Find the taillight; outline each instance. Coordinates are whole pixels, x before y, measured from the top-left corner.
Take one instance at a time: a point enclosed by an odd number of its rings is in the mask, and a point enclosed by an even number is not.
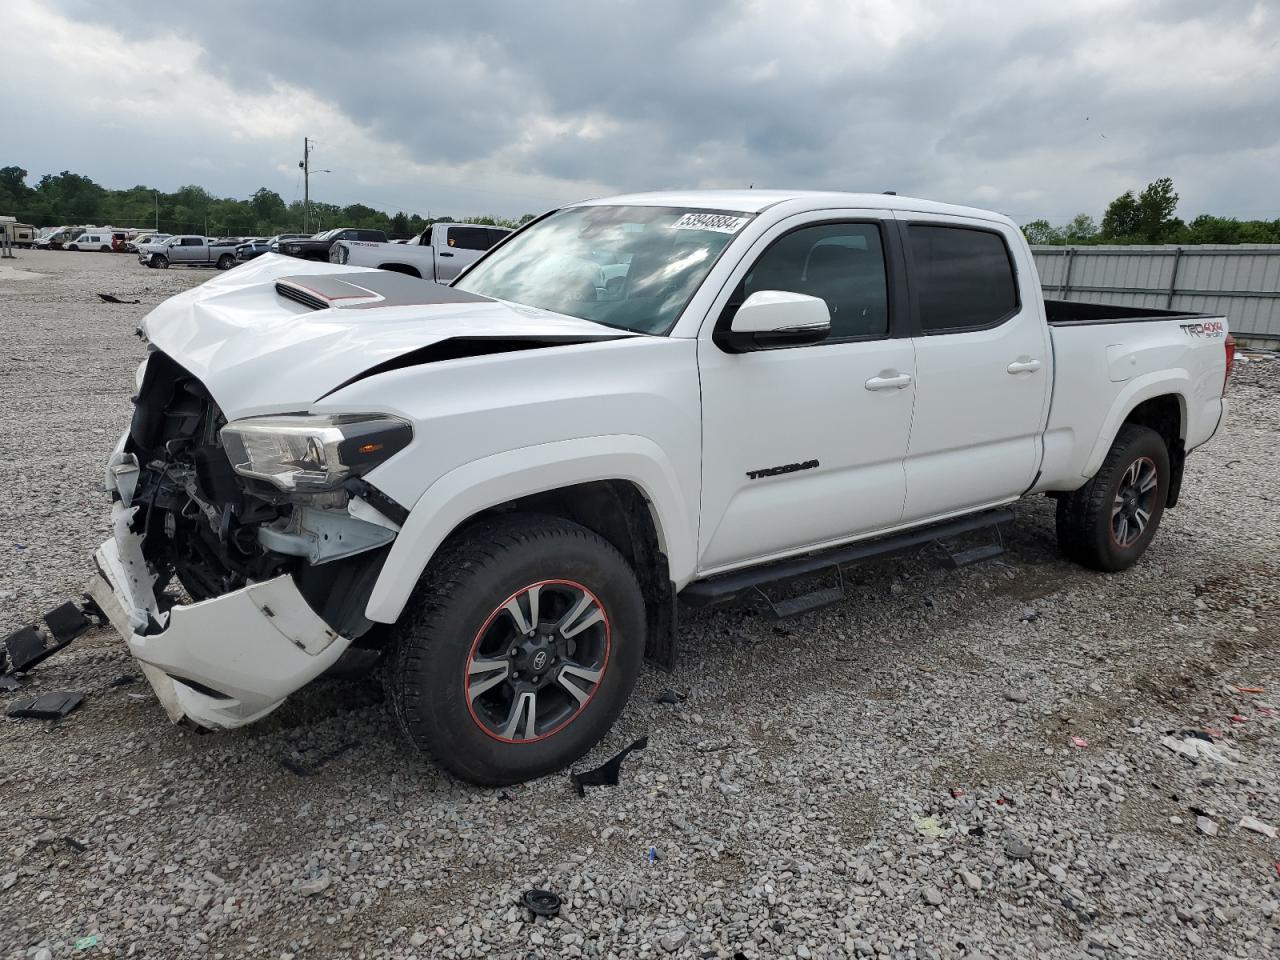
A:
[[[1223,386],[1224,394],[1233,369],[1236,353],[1236,342],[1232,336],[1228,334],[1225,339],[1225,370]]]

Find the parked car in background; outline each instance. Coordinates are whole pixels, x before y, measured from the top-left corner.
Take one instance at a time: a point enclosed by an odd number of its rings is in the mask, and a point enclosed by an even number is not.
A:
[[[329,262],[357,266],[369,266],[444,283],[455,279],[463,269],[476,261],[487,250],[512,232],[506,228],[475,224],[437,223],[405,244],[341,239],[334,242],[329,253]]]
[[[217,240],[197,235],[177,235],[169,238],[160,243],[143,244],[138,247],[138,261],[151,268],[166,269],[171,265],[188,266],[215,266],[221,270],[229,269],[236,264],[234,241],[221,242]]]
[[[87,230],[98,229],[90,226],[60,226],[47,231],[36,243],[36,249],[63,250],[67,245]]]
[[[277,235],[269,238],[256,239],[238,245],[236,249],[236,258],[238,262],[245,262],[269,252],[273,252],[273,246],[283,242],[310,239],[311,235],[290,233]]]
[[[338,240],[359,240],[369,242],[385,243],[388,239],[383,231],[351,228],[336,228],[305,239],[283,241],[272,244],[271,251],[298,258],[317,261],[328,261],[331,246]]]
[[[128,241],[126,245],[126,251],[136,253],[140,245],[152,243],[160,243],[172,236],[170,233],[158,232],[156,233],[145,233],[139,234]]]
[[[123,252],[123,243],[127,239],[124,231],[115,231],[110,228],[97,228],[82,233],[73,240],[65,245],[65,249],[70,251],[105,252],[111,252],[116,249],[115,243],[120,243],[119,249]]]
[[[1067,558],[1098,571],[1122,571],[1140,560],[1179,494],[1187,455],[1219,430],[1235,348],[1223,316],[1044,299],[1027,239],[1006,215],[901,196],[742,190],[633,195],[573,204],[526,226],[446,287],[378,270],[268,258],[166,301],[142,322],[149,349],[131,421],[107,466],[114,536],[99,547],[93,597],[121,633],[172,719],[229,729],[259,720],[362,640],[386,651],[388,702],[408,740],[466,780],[498,786],[546,774],[573,762],[603,737],[625,706],[646,654],[669,665],[675,657],[677,597],[695,606],[721,602],[820,572],[838,580],[841,566],[1009,523],[1020,497],[1042,493],[1057,500],[1057,539]],[[840,600],[840,586],[768,603],[778,617]],[[993,542],[950,554],[957,566],[1001,553]],[[1215,485],[1201,479],[1190,504],[1215,496]]]

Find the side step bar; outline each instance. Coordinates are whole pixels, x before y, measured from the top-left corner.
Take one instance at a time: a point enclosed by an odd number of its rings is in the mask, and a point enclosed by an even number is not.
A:
[[[805,555],[733,572],[691,583],[679,595],[680,599],[691,606],[700,607],[727,601],[749,591],[758,590],[765,585],[778,583],[835,568],[837,573],[844,564],[906,552],[945,538],[993,527],[1011,521],[1015,515],[1008,509],[996,509],[874,540],[851,543]],[[838,601],[843,595],[843,589],[830,588],[822,591],[821,603],[800,603],[806,598],[775,605],[775,615],[791,615]],[[962,566],[998,555],[1003,548],[992,545],[976,548],[969,557],[963,553],[954,555],[953,565]],[[799,608],[792,612],[791,604]]]

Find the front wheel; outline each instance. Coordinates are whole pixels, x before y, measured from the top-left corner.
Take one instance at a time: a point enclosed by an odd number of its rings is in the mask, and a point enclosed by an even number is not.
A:
[[[1124,570],[1133,565],[1147,549],[1159,525],[1169,492],[1170,468],[1168,447],[1161,436],[1149,428],[1133,424],[1124,424],[1099,470],[1085,486],[1058,499],[1056,523],[1059,545],[1068,558],[1087,567],[1108,572]]]
[[[396,629],[388,685],[393,711],[409,740],[459,777],[480,785],[505,785],[541,776],[569,765],[601,740],[622,710],[639,675],[645,640],[644,602],[634,572],[613,545],[580,525],[552,516],[519,514],[481,523],[461,533],[432,560]]]
[[[169,262],[168,258],[160,254],[156,254],[151,257],[150,265],[155,268],[160,269],[167,269],[169,266]]]

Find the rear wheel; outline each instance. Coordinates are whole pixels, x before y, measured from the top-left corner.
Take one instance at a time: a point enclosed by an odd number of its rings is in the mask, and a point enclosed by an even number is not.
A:
[[[633,571],[614,547],[588,529],[559,518],[525,513],[478,524],[444,547],[428,568],[397,627],[388,686],[394,712],[408,738],[459,777],[481,785],[506,785],[546,774],[571,764],[602,738],[623,708],[637,678],[643,656],[645,623],[643,599]]]
[[[1123,570],[1133,565],[1147,549],[1159,525],[1169,490],[1170,468],[1168,449],[1162,437],[1150,428],[1126,423],[1121,429],[1101,468],[1084,487],[1059,499],[1057,511],[1057,533],[1060,547],[1069,558],[1085,566],[1108,572]]]
[[[224,254],[217,260],[217,268],[220,270],[227,270],[235,265],[235,259],[233,255],[229,254]]]

